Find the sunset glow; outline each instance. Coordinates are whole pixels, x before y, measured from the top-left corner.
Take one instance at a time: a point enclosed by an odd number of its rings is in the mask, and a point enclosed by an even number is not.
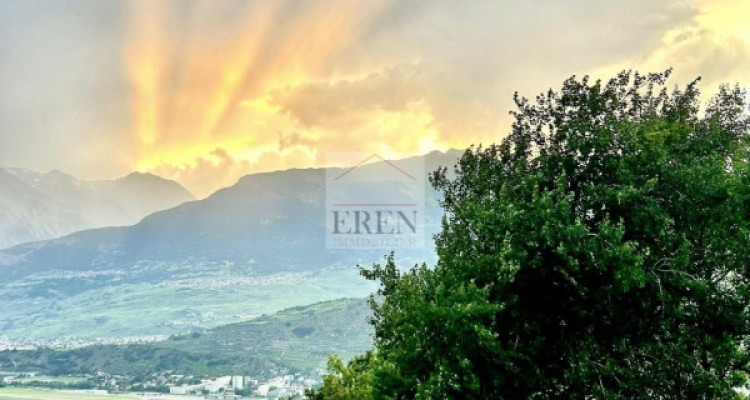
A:
[[[17,131],[46,144],[45,132],[70,132],[65,140],[73,147],[92,146],[99,150],[82,157],[59,146],[48,148],[41,162],[24,153],[3,151],[6,163],[38,169],[60,168],[88,178],[108,178],[136,170],[153,172],[179,181],[201,198],[249,173],[279,168],[324,166],[326,151],[376,151],[397,157],[497,141],[509,130],[513,91],[530,97],[557,84],[572,74],[605,77],[624,68],[654,71],[675,67],[675,85],[703,75],[702,86],[710,92],[721,82],[750,83],[750,72],[742,67],[750,56],[750,4],[739,0],[697,0],[630,6],[616,2],[591,6],[579,4],[541,9],[531,5],[488,2],[474,8],[446,0],[419,3],[384,0],[348,1],[116,1],[102,6],[102,14],[75,23],[87,37],[102,38],[91,50],[66,48],[66,55],[84,51],[80,61],[67,67],[70,82],[61,81],[40,62],[36,70],[51,74],[44,84],[57,87],[60,98],[39,102],[30,93],[37,81],[30,71],[5,116],[8,149],[26,146]],[[83,35],[73,29],[61,30],[52,26],[47,41],[66,40],[66,35]],[[19,60],[11,76],[24,74],[30,61]],[[595,11],[598,19],[582,28],[579,19]],[[45,107],[43,119],[25,111]]]

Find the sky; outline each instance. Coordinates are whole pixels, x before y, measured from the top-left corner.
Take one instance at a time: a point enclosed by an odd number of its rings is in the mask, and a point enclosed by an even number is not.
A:
[[[0,166],[21,167],[44,172],[55,168],[84,179],[112,179],[134,171],[151,172],[177,181],[201,198],[251,172],[325,166],[326,154],[351,151],[373,153],[392,158],[500,141],[510,128],[513,92],[529,97],[559,85],[572,75],[607,79],[624,68],[653,73],[674,67],[671,84],[684,84],[701,75],[701,88],[708,97],[722,82],[750,85],[750,2],[745,0],[621,1],[590,0],[488,1],[443,0],[229,0],[191,1],[3,0],[0,4]]]

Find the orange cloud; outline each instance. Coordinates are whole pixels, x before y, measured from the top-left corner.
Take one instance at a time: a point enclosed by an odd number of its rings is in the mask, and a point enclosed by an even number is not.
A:
[[[682,2],[677,5],[640,0],[637,6],[603,3],[593,6],[574,2],[572,8],[551,4],[545,9],[524,2],[504,7],[486,2],[470,6],[455,1],[397,2],[391,0],[230,1],[134,2],[129,44],[126,55],[140,148],[134,168],[151,171],[180,181],[202,197],[245,174],[281,168],[323,166],[326,151],[373,151],[392,158],[498,140],[508,131],[514,90],[529,96],[555,86],[568,75],[606,71],[604,77],[623,67],[659,70],[671,65],[690,74],[702,70],[719,77],[747,77],[748,53],[747,7],[730,0]],[[586,25],[572,18],[585,18]]]
[[[215,158],[213,151],[219,147],[240,166],[276,147],[277,132],[306,130],[302,136],[316,138],[321,134],[314,129],[304,129],[272,102],[271,92],[280,88],[293,89],[316,80],[325,80],[335,54],[350,45],[389,4],[389,0],[369,0],[358,2],[336,0],[300,2],[270,2],[258,1],[239,3],[205,2],[168,8],[163,2],[133,3],[133,33],[127,53],[129,75],[133,89],[135,119],[142,146],[136,169],[163,173],[172,178],[181,179],[185,171],[196,168]],[[190,187],[197,193],[209,192],[219,186],[210,185],[206,188]],[[188,7],[183,11],[184,21],[176,20],[174,15],[179,7]],[[217,21],[226,21],[227,26],[217,28]],[[227,159],[222,159],[221,165],[227,164]]]

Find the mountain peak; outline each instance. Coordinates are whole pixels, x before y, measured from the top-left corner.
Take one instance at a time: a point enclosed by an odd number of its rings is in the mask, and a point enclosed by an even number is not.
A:
[[[63,236],[75,231],[106,226],[122,226],[136,223],[149,214],[171,208],[195,198],[178,183],[152,174],[135,172],[116,180],[84,181],[56,169],[43,173],[13,168],[0,168],[0,208],[4,210],[0,215],[0,248],[30,241],[48,239]]]
[[[169,179],[164,178],[155,174],[148,172],[143,172],[135,171],[119,179],[121,180],[150,180],[169,181]]]
[[[71,185],[79,185],[80,181],[72,175],[65,173],[57,169],[53,169],[48,172],[38,177],[38,181],[42,182],[41,185],[62,185],[63,187]]]

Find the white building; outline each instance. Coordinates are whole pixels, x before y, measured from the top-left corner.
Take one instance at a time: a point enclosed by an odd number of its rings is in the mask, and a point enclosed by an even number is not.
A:
[[[177,395],[182,395],[187,394],[187,388],[183,386],[172,386],[168,389],[170,389],[170,394]]]
[[[236,390],[245,388],[245,381],[244,376],[232,376],[231,385],[232,389]]]

